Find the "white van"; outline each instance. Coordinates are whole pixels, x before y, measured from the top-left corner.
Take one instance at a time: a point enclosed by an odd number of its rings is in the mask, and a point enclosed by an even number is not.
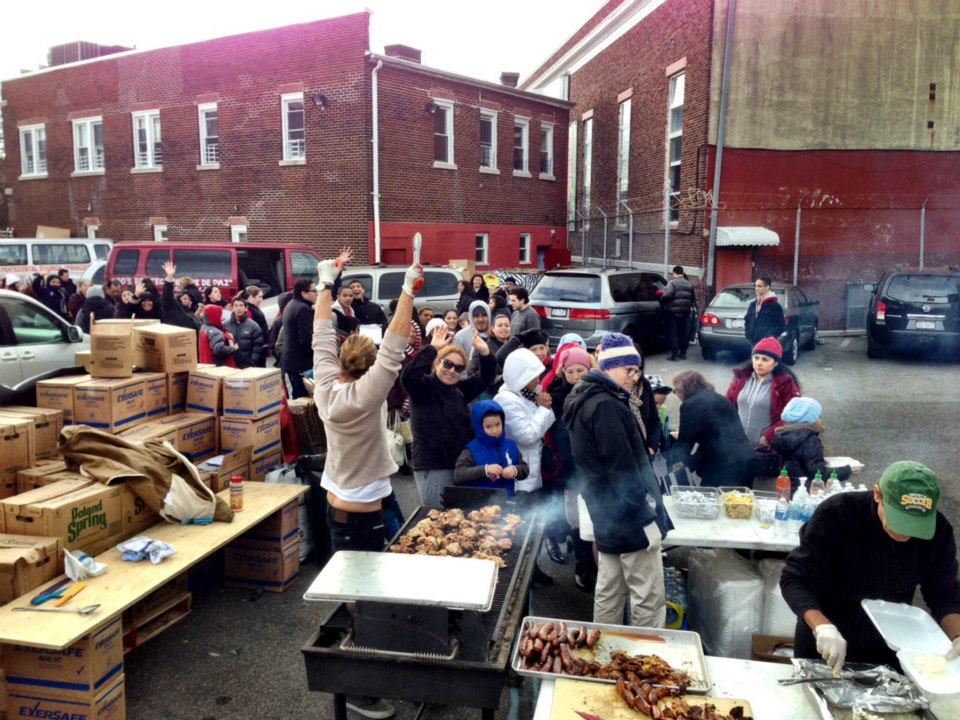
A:
[[[107,259],[113,244],[111,240],[81,238],[57,239],[23,238],[0,239],[0,274],[13,273],[27,279],[34,273],[45,275],[56,272],[62,268],[68,269],[74,277],[79,277],[93,261]]]

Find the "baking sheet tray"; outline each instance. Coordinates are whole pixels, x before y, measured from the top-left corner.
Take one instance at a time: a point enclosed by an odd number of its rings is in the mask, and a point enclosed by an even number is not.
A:
[[[516,674],[549,679],[564,677],[582,681],[615,684],[613,680],[550,673],[524,669],[519,649],[525,623],[538,624],[563,621],[570,628],[598,629],[602,632],[593,652],[586,647],[573,651],[576,656],[604,663],[609,661],[613,652],[619,650],[631,655],[658,655],[675,668],[689,673],[693,682],[686,690],[691,693],[706,694],[712,688],[699,634],[695,632],[613,625],[533,616],[527,616],[522,621],[514,644],[511,665]]]

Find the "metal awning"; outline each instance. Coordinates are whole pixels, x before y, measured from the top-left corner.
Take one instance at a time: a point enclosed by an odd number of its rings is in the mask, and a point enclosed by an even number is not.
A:
[[[716,247],[753,246],[779,246],[779,237],[777,233],[767,228],[756,226],[739,226],[735,227],[717,227]]]

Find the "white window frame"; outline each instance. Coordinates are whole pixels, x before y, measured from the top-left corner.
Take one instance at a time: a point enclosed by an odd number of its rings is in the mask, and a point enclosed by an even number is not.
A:
[[[481,163],[479,169],[480,173],[501,174],[498,168],[497,147],[497,132],[498,128],[497,117],[497,112],[492,110],[480,109],[480,120],[481,124],[486,120],[490,121],[491,127],[490,155],[488,165],[483,165],[481,157]],[[480,147],[483,147],[482,140],[480,140]]]
[[[45,123],[33,124],[18,127],[19,135],[21,159],[21,174],[19,179],[40,179],[48,177],[47,166]],[[25,139],[28,135],[30,139],[31,151],[31,158],[29,166],[25,146]],[[43,151],[41,156],[40,149],[42,140]]]
[[[519,264],[523,265],[531,263],[531,259],[532,237],[531,233],[520,233],[519,238]]]
[[[165,224],[157,224],[153,226],[153,234],[155,242],[168,242],[168,226]]]
[[[71,176],[102,175],[105,171],[105,143],[98,148],[95,143],[95,126],[99,125],[103,135],[103,125],[102,116],[94,116],[85,118],[76,119],[72,121],[74,160],[74,170]],[[87,167],[82,167],[81,152],[84,148],[87,152]],[[81,135],[86,135],[86,144],[81,143]]]
[[[86,225],[86,235],[87,239],[92,240],[100,239],[99,238],[100,225]]]
[[[518,117],[514,117],[513,137],[511,161],[511,165],[513,168],[513,175],[517,177],[532,177],[529,167],[529,136],[530,118]],[[515,167],[516,139],[516,130],[519,126],[521,130],[521,146],[522,152],[523,166],[520,170]]]
[[[438,160],[434,156],[433,163],[433,167],[439,169],[457,170],[455,158],[454,109],[455,103],[451,101],[434,98],[432,102],[437,106],[437,112],[443,111],[445,122],[446,152],[447,160]],[[436,138],[437,134],[433,127],[434,120],[431,117],[431,138]],[[431,146],[435,151],[435,139]]]
[[[542,167],[543,155],[546,147],[547,161],[547,172],[541,171],[538,179],[554,181],[556,179],[554,169],[554,124],[549,122],[540,122],[541,132],[540,163]]]
[[[584,228],[589,231],[590,224],[592,172],[593,117],[583,120],[583,146],[584,150],[583,167],[583,194],[582,209]]]
[[[630,148],[630,127],[632,111],[632,98],[626,98],[618,104],[618,134],[617,157],[617,209],[617,226],[627,226],[627,219],[622,215],[620,202],[626,200],[629,195],[629,170]]]
[[[570,120],[568,130],[568,172],[567,195],[567,214],[568,230],[575,230],[576,224],[577,200],[577,190],[578,150],[577,145],[579,124],[577,120]]]
[[[282,158],[279,162],[280,165],[301,165],[306,164],[306,106],[303,92],[287,93],[280,96],[282,132]],[[301,102],[304,121],[303,126],[304,137],[301,145],[293,145],[289,135],[289,105],[296,102]]]
[[[236,243],[246,242],[247,238],[248,226],[245,224],[230,224],[231,242]]]
[[[159,109],[140,111],[131,113],[133,140],[134,166],[130,173],[145,172],[158,172],[163,170],[162,157],[162,123]],[[141,118],[144,122],[146,141],[146,155],[141,155],[138,149],[139,144],[137,123]],[[158,145],[160,150],[159,158],[157,154]]]
[[[218,105],[215,101],[211,103],[206,103],[198,104],[197,109],[198,114],[199,146],[199,158],[200,162],[197,166],[197,170],[211,170],[220,168],[219,114],[218,109]],[[217,140],[212,153],[207,152],[207,142],[208,138],[207,131],[206,114],[212,111],[217,113]]]
[[[489,233],[475,233],[475,264],[478,266],[485,266],[489,264]],[[482,259],[476,259],[477,250],[480,250],[482,254]],[[477,244],[477,240],[482,240],[482,247],[478,249]]]
[[[682,147],[683,125],[682,118],[679,130],[671,131],[671,115],[675,109],[683,110],[685,93],[685,72],[682,71],[670,76],[668,83],[668,102],[666,128],[666,154],[665,180],[671,185],[670,198],[671,208],[669,212],[672,226],[677,226],[679,219],[679,208],[675,209],[675,199],[679,198],[680,188],[673,188],[673,178],[674,168],[682,168]],[[681,158],[675,161],[671,159],[672,142],[679,139],[681,148]],[[680,87],[679,97],[680,103],[676,102],[676,88],[679,83]]]

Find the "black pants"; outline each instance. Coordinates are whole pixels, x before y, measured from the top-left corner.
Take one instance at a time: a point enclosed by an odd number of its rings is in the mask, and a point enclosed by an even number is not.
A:
[[[379,552],[383,550],[385,539],[385,526],[382,512],[350,513],[327,506],[327,519],[330,532],[333,551],[344,550],[374,551]]]
[[[690,339],[688,329],[688,317],[685,315],[681,316],[672,314],[668,316],[668,326],[671,354],[674,357],[685,357]]]
[[[289,381],[291,389],[291,395],[290,399],[296,399],[302,397],[307,397],[309,394],[306,389],[303,378],[302,373],[298,372],[289,372],[285,371],[285,375]]]

